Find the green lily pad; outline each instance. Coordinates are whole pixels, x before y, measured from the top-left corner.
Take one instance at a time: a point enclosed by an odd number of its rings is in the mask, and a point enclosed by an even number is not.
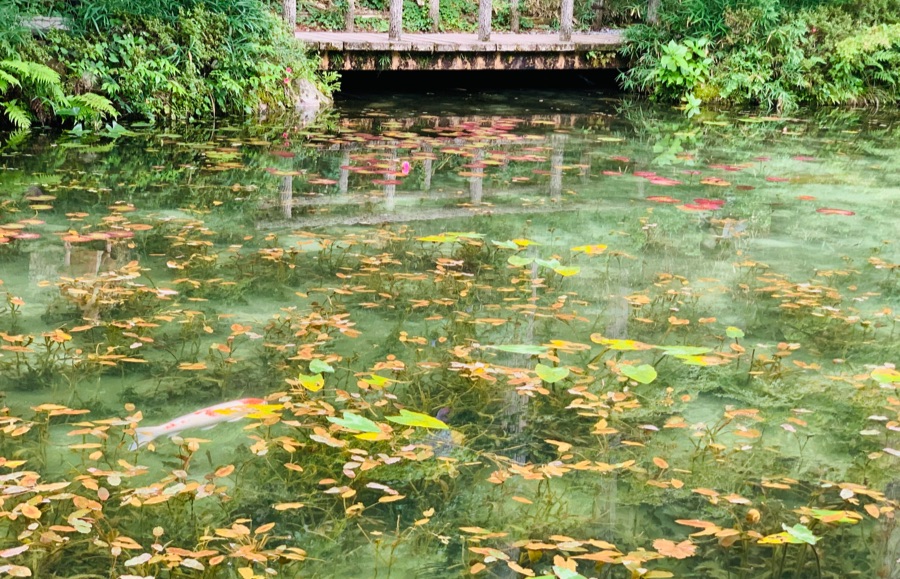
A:
[[[324,386],[324,379],[321,373],[313,375],[298,374],[298,380],[301,386],[310,391],[315,392],[321,390]]]
[[[811,545],[814,545],[820,538],[815,536],[809,528],[801,524],[796,524],[792,527],[788,527],[786,524],[782,523],[783,530],[788,533],[788,534],[801,542]]]
[[[506,261],[511,265],[518,267],[529,265],[534,261],[534,258],[527,257],[523,257],[516,255],[511,255]]]
[[[553,367],[542,364],[537,364],[535,368],[536,375],[546,382],[552,384],[564,379],[568,376],[570,372],[568,368],[564,367]]]
[[[878,367],[871,371],[871,377],[878,382],[884,384],[891,384],[900,382],[900,371],[893,368],[885,367]]]
[[[581,267],[574,266],[564,267],[566,266],[562,266],[552,269],[559,275],[565,277],[572,276],[577,274],[581,271]]]
[[[506,249],[517,250],[519,249],[519,246],[514,242],[510,240],[505,241],[501,242],[494,240],[492,240],[492,244],[500,248]]]
[[[347,429],[362,432],[379,433],[382,431],[375,422],[367,418],[358,415],[351,412],[345,411],[342,418],[332,417],[327,417],[328,421],[343,427]]]
[[[726,328],[726,333],[727,337],[734,339],[739,339],[745,336],[744,332],[740,329],[734,326],[730,326]]]
[[[653,366],[647,364],[643,364],[638,366],[622,365],[618,367],[620,373],[629,378],[643,384],[651,384],[657,377],[657,372]]]
[[[513,344],[511,345],[499,345],[485,346],[485,347],[515,354],[536,355],[540,355],[547,352],[548,348],[544,346],[524,344]]]
[[[425,414],[404,410],[400,410],[400,415],[385,417],[388,421],[409,426],[444,430],[449,429],[449,426],[437,418]]]
[[[329,373],[334,373],[334,368],[325,362],[317,358],[310,361],[309,366],[309,371],[315,373],[320,374],[324,372]]]
[[[663,350],[666,355],[679,356],[695,356],[705,354],[713,350],[712,348],[689,346],[656,346],[657,349]]]

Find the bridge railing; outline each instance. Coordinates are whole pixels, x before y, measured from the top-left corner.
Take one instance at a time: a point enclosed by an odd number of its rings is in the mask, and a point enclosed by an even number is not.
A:
[[[479,41],[489,42],[492,30],[492,0],[478,0],[478,22],[477,33]],[[574,0],[561,0],[559,39],[563,42],[571,42],[573,30],[573,22]],[[390,12],[388,34],[390,40],[401,40],[402,30],[403,0],[390,0]],[[440,23],[440,0],[429,0],[429,15],[432,23],[431,32],[438,32]],[[520,25],[519,0],[510,0],[510,28],[513,33],[518,33]],[[345,30],[352,33],[355,29],[355,8],[356,0],[348,0],[348,8],[345,21]]]

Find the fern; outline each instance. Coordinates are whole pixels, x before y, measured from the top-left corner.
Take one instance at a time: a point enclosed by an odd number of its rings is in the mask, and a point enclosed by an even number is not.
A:
[[[20,86],[21,84],[17,78],[6,72],[0,69],[0,94],[4,93],[10,86]]]
[[[13,100],[8,102],[0,103],[4,110],[5,115],[9,120],[17,129],[26,130],[31,127],[31,120],[27,111],[20,106],[17,101]]]
[[[78,106],[88,111],[91,116],[118,118],[118,112],[114,107],[111,101],[105,97],[94,93],[85,93],[80,95],[70,97],[69,102],[71,106]]]
[[[60,76],[56,71],[45,65],[33,62],[17,60],[4,60],[0,62],[0,69],[17,72],[22,81],[30,82],[43,85],[47,87],[59,86],[61,82]]]

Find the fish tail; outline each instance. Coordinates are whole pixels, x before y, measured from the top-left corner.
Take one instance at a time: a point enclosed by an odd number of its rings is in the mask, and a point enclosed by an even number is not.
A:
[[[135,441],[130,445],[129,450],[132,451],[136,450],[141,447],[146,445],[159,436],[159,432],[155,428],[149,427],[137,428],[135,432]]]

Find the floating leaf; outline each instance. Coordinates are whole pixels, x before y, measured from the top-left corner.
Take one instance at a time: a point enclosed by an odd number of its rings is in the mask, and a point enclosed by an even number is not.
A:
[[[281,503],[274,505],[274,509],[280,511],[287,510],[296,509],[304,507],[304,503],[295,502],[290,503]]]
[[[539,258],[535,258],[534,260],[539,266],[554,269],[561,266],[561,263],[556,259],[546,260]]]
[[[713,366],[725,364],[729,360],[716,356],[690,355],[678,355],[677,358],[687,365],[704,366]]]
[[[509,240],[503,242],[499,242],[495,240],[492,240],[492,244],[498,247],[505,249],[518,250],[519,246],[513,241]]]
[[[546,353],[548,349],[547,347],[538,345],[522,344],[512,344],[510,345],[496,345],[486,346],[484,347],[498,350],[509,353],[529,355],[540,355]]]
[[[444,430],[449,429],[448,425],[437,418],[424,414],[401,409],[399,416],[393,416],[385,417],[388,421],[409,426]]]
[[[898,371],[894,368],[886,367],[879,367],[871,371],[871,378],[882,384],[891,384],[900,382],[900,371]]]
[[[795,524],[792,528],[782,523],[782,528],[791,536],[798,540],[800,542],[806,543],[810,545],[815,545],[819,538],[815,536],[809,528],[801,524]]]
[[[576,266],[567,266],[569,267],[560,266],[552,269],[559,275],[565,277],[572,276],[578,274],[581,270],[581,268]]]
[[[518,256],[519,255],[512,255],[506,260],[509,264],[514,266],[519,267],[530,265],[534,260],[534,258]]]
[[[309,364],[309,371],[316,374],[320,374],[324,372],[329,373],[334,373],[334,368],[327,363],[320,359],[316,358],[311,360]]]
[[[449,236],[445,234],[441,234],[439,235],[435,235],[420,237],[416,239],[419,241],[426,242],[439,243],[455,242],[457,238]]]
[[[309,391],[315,392],[321,390],[324,386],[324,379],[322,374],[309,375],[299,374],[298,377],[298,383]]]
[[[655,346],[634,340],[612,339],[603,338],[600,334],[595,333],[590,336],[591,341],[605,346],[612,350],[621,351],[637,351],[653,349]]]
[[[343,427],[349,430],[364,432],[376,433],[380,434],[381,430],[377,424],[371,420],[348,411],[344,411],[343,418],[331,417],[327,417],[328,421]]]
[[[538,363],[535,368],[536,374],[544,381],[551,384],[562,380],[568,376],[570,372],[568,368],[564,367],[553,367]]]
[[[557,565],[553,565],[553,571],[558,579],[586,579],[586,577],[580,574],[575,571],[570,570],[564,567]]]
[[[705,354],[713,350],[712,348],[689,346],[655,346],[656,348],[664,351],[666,355],[679,356],[693,356]]]
[[[741,329],[734,326],[730,326],[726,328],[726,336],[733,339],[737,339],[744,338],[745,334]]]
[[[653,542],[653,546],[661,555],[678,559],[683,559],[693,556],[696,552],[696,547],[689,539],[676,544],[674,541],[663,539],[658,539]]]
[[[593,245],[585,245],[573,247],[572,246],[571,251],[582,252],[588,255],[595,255],[603,253],[607,249],[607,245],[601,244],[597,244]]]
[[[650,384],[657,378],[657,372],[653,366],[647,364],[643,364],[638,366],[621,365],[617,368],[621,374],[631,379],[643,384]]]
[[[124,562],[124,566],[128,567],[140,565],[144,564],[152,558],[152,555],[149,553],[144,553],[142,554],[127,560]]]
[[[810,509],[815,518],[825,523],[852,524],[856,524],[862,520],[862,516],[852,511],[829,510],[823,509]]]

